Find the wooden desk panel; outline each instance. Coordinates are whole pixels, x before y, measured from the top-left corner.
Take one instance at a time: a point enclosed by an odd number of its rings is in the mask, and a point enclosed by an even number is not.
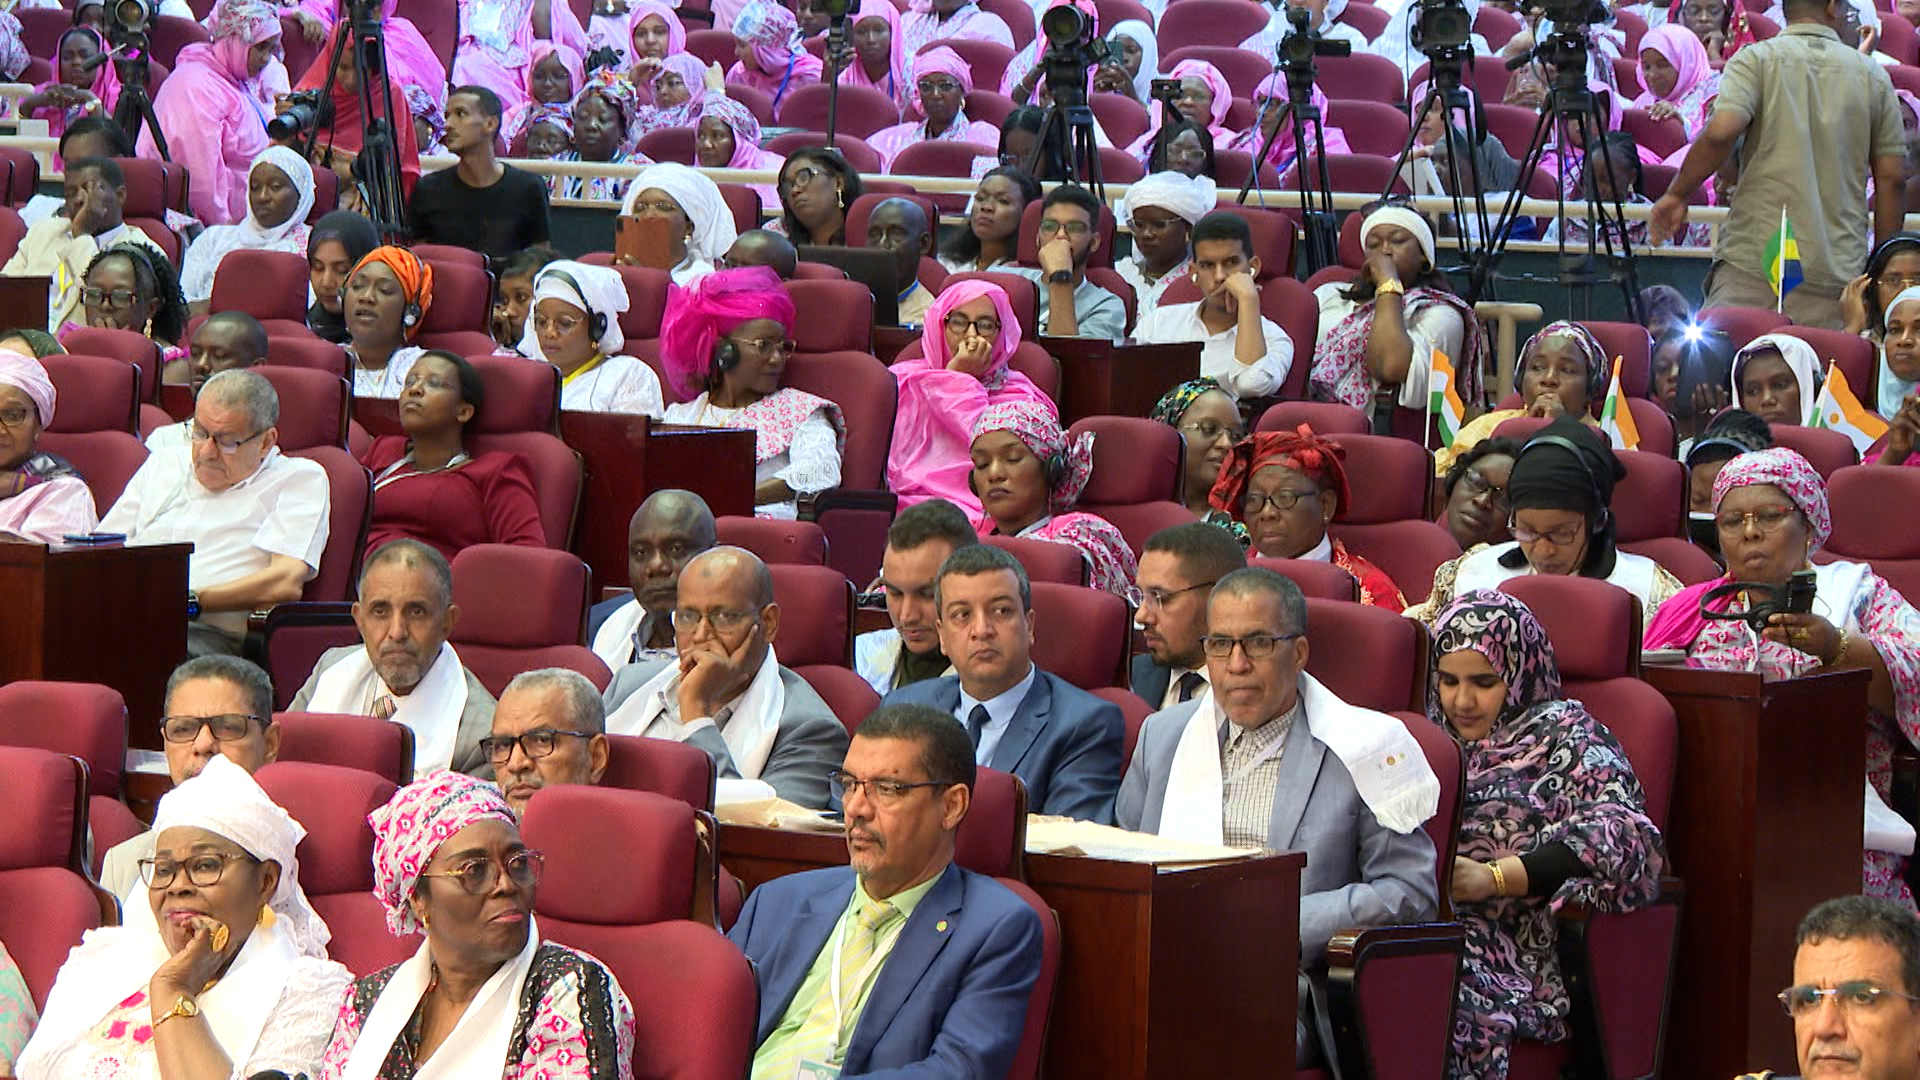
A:
[[[1297,1001],[1299,876],[1305,856],[1277,853],[1269,857],[1207,866],[1166,868],[1061,856],[1027,855],[1027,881],[1059,915],[1062,955],[1043,1071],[1050,1080],[1144,1080],[1149,1077],[1291,1078]],[[722,863],[750,888],[782,875],[847,862],[841,837],[724,825],[719,832]]]
[[[1058,360],[1061,372],[1061,418],[1064,425],[1095,415],[1113,415],[1145,418],[1163,393],[1177,385],[1200,376],[1200,343],[1116,346],[1103,340],[1044,338],[1039,343]]]

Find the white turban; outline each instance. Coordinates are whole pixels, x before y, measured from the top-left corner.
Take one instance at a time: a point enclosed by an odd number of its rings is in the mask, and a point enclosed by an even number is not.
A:
[[[156,836],[171,828],[200,828],[232,841],[258,860],[276,862],[280,868],[280,879],[269,907],[284,920],[290,937],[301,955],[325,959],[331,931],[310,904],[300,884],[296,850],[307,831],[263,791],[248,771],[222,755],[215,755],[198,774],[167,793],[159,803],[152,829]]]
[[[1398,206],[1383,206],[1364,218],[1361,229],[1361,237],[1363,245],[1367,236],[1378,226],[1389,225],[1401,227],[1415,236],[1430,265],[1437,265],[1435,240],[1430,227],[1418,214],[1407,208]]]
[[[1128,213],[1147,207],[1157,207],[1175,214],[1192,224],[1217,208],[1218,197],[1215,181],[1208,176],[1190,177],[1176,171],[1165,171],[1152,174],[1129,186],[1125,199]]]
[[[731,210],[714,182],[694,168],[679,163],[657,163],[642,169],[630,183],[621,210],[621,215],[632,215],[639,195],[646,190],[655,189],[665,192],[678,204],[692,226],[692,234],[688,241],[688,250],[695,258],[709,262],[715,261],[729,249],[738,236]]]
[[[580,309],[588,315],[606,315],[606,327],[596,343],[602,355],[614,355],[625,343],[617,316],[630,310],[630,299],[620,273],[609,267],[592,266],[569,260],[561,260],[545,265],[536,277],[533,294],[534,304],[544,299],[558,299]],[[540,348],[533,318],[528,317],[520,346],[521,355],[536,359],[546,359]]]

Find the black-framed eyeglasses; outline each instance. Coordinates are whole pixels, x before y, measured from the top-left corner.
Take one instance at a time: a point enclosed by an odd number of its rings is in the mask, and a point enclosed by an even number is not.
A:
[[[154,858],[138,860],[137,867],[142,881],[150,888],[166,889],[172,886],[183,867],[191,885],[204,888],[214,886],[222,877],[228,863],[236,861],[259,862],[253,856],[243,853],[235,854],[210,852],[196,855],[181,861],[170,859]]]
[[[446,878],[456,881],[466,893],[477,896],[484,895],[496,888],[501,871],[513,885],[520,888],[529,888],[539,885],[544,865],[544,853],[529,849],[523,849],[501,861],[486,856],[466,860],[443,872],[421,873],[420,878]]]
[[[553,754],[557,746],[557,739],[561,737],[592,738],[592,734],[548,728],[540,728],[525,732],[517,736],[493,736],[480,739],[480,744],[488,759],[497,767],[509,762],[516,744],[529,759],[543,759]]]
[[[825,174],[826,170],[810,166],[802,165],[786,177],[786,184],[789,190],[797,190],[811,186],[815,180]]]
[[[102,307],[110,309],[126,309],[132,307],[139,297],[135,292],[128,290],[105,290],[97,287],[87,286],[81,289],[80,296],[83,305],[94,307]]]
[[[271,427],[263,428],[244,438],[238,438],[228,435],[217,435],[206,430],[195,420],[188,421],[190,442],[197,445],[212,441],[222,454],[231,455],[238,452],[241,448],[265,434]]]
[[[1209,588],[1216,584],[1217,579],[1202,582],[1179,589],[1165,590],[1154,588],[1138,589],[1139,598],[1137,606],[1143,610],[1149,607],[1163,608],[1174,599],[1186,593]]]
[[[211,731],[217,742],[232,742],[246,738],[251,730],[251,724],[262,719],[254,714],[229,713],[206,716],[181,715],[162,717],[160,724],[163,739],[169,743],[182,744],[194,742],[203,727]]]
[[[1089,223],[1076,221],[1070,222],[1062,222],[1052,219],[1042,219],[1038,226],[1039,235],[1050,237],[1064,231],[1071,238],[1077,239],[1085,236],[1092,231]]]
[[[1258,515],[1270,506],[1277,512],[1291,511],[1301,500],[1318,496],[1321,492],[1317,490],[1294,491],[1290,490],[1282,490],[1269,493],[1257,492],[1248,492],[1245,498],[1245,514],[1250,517]]]
[[[952,786],[956,781],[937,781],[914,782],[885,777],[861,778],[844,770],[836,770],[828,774],[830,788],[835,798],[844,805],[849,792],[864,789],[867,796],[879,805],[888,806],[898,804],[914,790],[922,788],[944,788]]]
[[[995,338],[1001,327],[999,320],[991,316],[983,316],[972,320],[959,312],[947,314],[943,324],[949,333],[963,336],[970,329],[979,336],[985,338]]]
[[[1219,635],[1208,635],[1201,639],[1204,655],[1214,659],[1225,659],[1230,657],[1237,645],[1249,660],[1261,660],[1272,656],[1280,644],[1298,638],[1301,634],[1274,635],[1262,633],[1257,633],[1238,638]]]
[[[1790,987],[1780,992],[1777,997],[1788,1015],[1798,1017],[1817,1011],[1823,1000],[1831,998],[1841,1009],[1850,1013],[1875,1011],[1886,999],[1898,999],[1920,1004],[1920,997],[1881,987],[1869,980],[1852,980],[1830,988],[1822,988],[1806,985]]]
[[[1510,533],[1515,540],[1524,545],[1544,540],[1556,547],[1568,547],[1578,542],[1585,529],[1583,524],[1567,525],[1548,530],[1536,530],[1520,526],[1515,519],[1510,518],[1508,525]]]
[[[1494,484],[1475,468],[1470,468],[1462,475],[1460,483],[1467,497],[1471,500],[1477,500],[1486,497],[1493,505],[1504,505],[1507,493],[1506,488]]]

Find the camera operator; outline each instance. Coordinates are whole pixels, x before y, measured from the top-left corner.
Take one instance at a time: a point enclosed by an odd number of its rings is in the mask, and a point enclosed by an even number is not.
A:
[[[213,40],[181,48],[171,73],[153,100],[154,112],[160,129],[165,132],[172,163],[186,167],[190,178],[189,204],[194,217],[206,225],[235,224],[248,212],[248,175],[251,164],[270,145],[262,124],[255,82],[280,47],[280,22],[276,10],[264,0],[222,0],[210,18]],[[150,131],[143,128],[138,141],[138,155],[155,160],[160,157]]]
[[[313,165],[332,169],[340,179],[339,208],[364,211],[353,168],[364,146],[367,118],[363,116],[358,72],[352,48],[340,49],[338,62],[334,66],[329,110],[321,103]],[[415,128],[400,86],[389,78],[386,86],[393,117],[392,143],[398,155],[404,195],[410,195],[421,171]],[[327,46],[323,48],[294,88],[296,92],[320,91],[326,86],[329,62],[335,42],[349,30],[344,19],[335,28]],[[376,118],[381,117],[376,103]]]

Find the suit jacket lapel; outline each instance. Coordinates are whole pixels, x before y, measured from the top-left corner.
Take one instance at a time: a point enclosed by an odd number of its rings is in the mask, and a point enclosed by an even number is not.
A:
[[[1311,736],[1309,717],[1303,712],[1288,732],[1282,755],[1267,843],[1278,850],[1294,850],[1294,840],[1318,776],[1326,747]]]
[[[875,982],[850,1040],[842,1071],[862,1072],[872,1050],[956,930],[965,886],[960,867],[950,863],[939,882],[928,892],[900,932]]]
[[[1051,711],[1051,686],[1045,673],[1036,670],[1034,682],[1025,698],[1021,702],[995,749],[990,767],[1003,772],[1014,772],[1028,750],[1037,738]]]
[[[1131,689],[1157,712],[1165,697],[1170,683],[1171,670],[1154,662],[1150,655],[1143,653],[1134,657],[1131,675]]]
[[[768,1037],[787,1010],[815,960],[826,946],[835,925],[848,906],[855,881],[850,874],[833,886],[803,899],[789,920],[789,929],[782,933],[775,951],[759,966],[762,972],[783,972],[782,985],[763,987],[757,1045]]]

